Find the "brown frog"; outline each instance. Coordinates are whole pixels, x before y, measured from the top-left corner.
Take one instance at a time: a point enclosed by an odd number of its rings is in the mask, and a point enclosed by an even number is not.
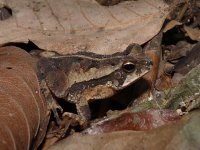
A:
[[[79,116],[84,124],[90,119],[91,115],[88,103],[93,100],[107,98],[112,96],[120,90],[128,86],[140,78],[149,71],[152,65],[150,60],[146,57],[142,49],[139,45],[135,44],[130,44],[124,52],[120,52],[109,55],[99,55],[94,53],[88,52],[79,52],[75,54],[64,55],[60,55],[55,52],[49,52],[43,51],[33,55],[39,56],[37,65],[38,71],[38,75],[40,82],[42,91],[49,105],[49,109],[51,109],[56,119],[59,120],[59,117],[57,113],[57,108],[62,109],[56,102],[56,98],[61,98],[76,105],[78,115],[73,116]],[[72,115],[74,114],[65,112],[64,114]]]

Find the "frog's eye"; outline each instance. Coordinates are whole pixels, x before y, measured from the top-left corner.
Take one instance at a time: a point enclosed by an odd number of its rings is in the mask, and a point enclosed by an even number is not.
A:
[[[125,62],[122,66],[123,70],[128,73],[134,72],[136,67],[135,66],[133,62]]]

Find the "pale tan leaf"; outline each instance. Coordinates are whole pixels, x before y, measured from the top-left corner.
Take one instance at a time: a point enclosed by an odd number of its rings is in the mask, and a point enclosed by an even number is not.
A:
[[[150,0],[126,1],[113,6],[108,7],[99,5],[95,0],[60,0],[59,2],[54,0],[45,0],[47,1],[39,0],[32,1],[22,0],[7,0],[6,3],[13,11],[13,17],[4,21],[0,21],[0,26],[1,30],[0,35],[0,43],[23,41],[25,42],[29,40],[33,41],[41,48],[49,50],[55,50],[61,53],[68,53],[83,50],[93,51],[97,53],[106,54],[124,50],[130,43],[136,43],[141,44],[147,41],[158,33],[168,13],[168,5],[159,0]]]
[[[187,26],[184,26],[184,29],[187,33],[189,37],[193,40],[200,41],[200,30],[196,28],[192,28]]]
[[[168,32],[166,31],[170,30],[176,26],[181,25],[182,25],[182,23],[175,20],[171,20],[168,24],[167,22],[167,25],[164,27],[163,32]]]

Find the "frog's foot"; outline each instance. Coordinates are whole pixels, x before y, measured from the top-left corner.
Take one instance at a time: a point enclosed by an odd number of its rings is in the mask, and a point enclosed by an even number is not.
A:
[[[68,121],[70,118],[71,122],[72,127],[73,126],[80,125],[81,129],[83,129],[87,127],[88,125],[88,121],[83,117],[79,115],[72,113],[68,112],[64,112],[62,116],[62,118],[69,118]]]
[[[48,109],[52,111],[55,119],[56,119],[57,124],[58,124],[62,121],[61,120],[58,114],[58,109],[62,114],[63,112],[63,110],[61,106],[54,100],[50,102],[48,102]]]

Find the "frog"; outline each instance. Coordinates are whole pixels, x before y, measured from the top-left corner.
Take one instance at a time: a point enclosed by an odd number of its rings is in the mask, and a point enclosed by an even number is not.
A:
[[[124,51],[114,53],[109,55],[97,54],[96,53],[83,51],[71,54],[65,54],[63,55],[53,51],[42,51],[34,53],[33,55],[37,56],[37,73],[41,87],[41,90],[44,96],[47,101],[49,110],[52,112],[58,123],[60,119],[58,113],[58,109],[64,115],[72,116],[81,122],[80,124],[86,124],[91,118],[91,112],[89,107],[89,103],[96,100],[109,98],[116,94],[119,91],[132,84],[146,74],[152,68],[152,63],[150,59],[146,56],[144,51],[140,45],[133,43],[128,46]],[[72,113],[68,112],[63,112],[63,110],[56,100],[58,98],[64,100],[75,105],[76,106],[77,114]]]

